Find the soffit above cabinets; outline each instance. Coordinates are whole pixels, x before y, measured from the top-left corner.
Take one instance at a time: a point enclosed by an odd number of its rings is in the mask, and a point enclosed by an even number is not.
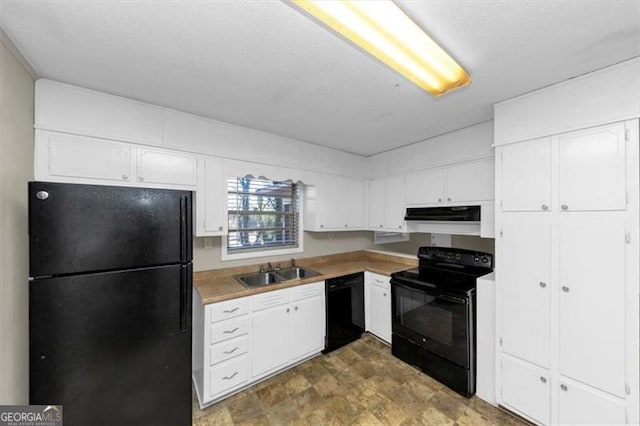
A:
[[[493,103],[640,55],[640,3],[616,1],[575,2],[456,2],[436,1],[422,2],[398,1],[399,6],[472,74],[471,85],[436,99],[283,2],[179,2],[175,1],[119,2],[0,1],[0,24],[41,77],[62,81],[349,152],[367,156],[491,119]]]

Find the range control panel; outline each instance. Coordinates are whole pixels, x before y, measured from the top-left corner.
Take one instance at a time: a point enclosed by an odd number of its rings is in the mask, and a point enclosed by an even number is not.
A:
[[[478,252],[464,249],[435,247],[420,247],[418,253],[418,257],[420,260],[424,260],[454,264],[465,266],[469,266],[485,268],[493,268],[493,256],[488,253]]]

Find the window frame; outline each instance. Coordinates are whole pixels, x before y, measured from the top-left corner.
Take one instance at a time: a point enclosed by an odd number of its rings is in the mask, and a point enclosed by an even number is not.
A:
[[[296,191],[296,199],[298,219],[297,224],[298,246],[285,248],[277,247],[259,249],[247,251],[240,250],[238,251],[234,250],[230,251],[227,244],[227,235],[221,236],[221,260],[223,261],[247,259],[265,257],[270,257],[302,253],[304,252],[304,216],[303,212],[304,200],[304,184],[301,182],[291,182],[297,186]],[[229,192],[227,183],[229,178],[236,178],[239,176],[225,176],[225,219],[228,225],[229,216],[228,195]]]

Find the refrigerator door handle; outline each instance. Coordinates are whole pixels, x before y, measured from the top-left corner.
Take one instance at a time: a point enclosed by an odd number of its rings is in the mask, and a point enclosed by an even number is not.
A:
[[[191,296],[192,282],[191,265],[184,265],[181,269],[180,303],[180,332],[187,332],[191,324]]]
[[[187,203],[188,199],[185,195],[180,198],[180,254],[182,262],[187,262],[187,243],[188,239],[187,230]]]

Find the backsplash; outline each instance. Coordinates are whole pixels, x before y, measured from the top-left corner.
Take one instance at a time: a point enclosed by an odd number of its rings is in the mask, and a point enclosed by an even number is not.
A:
[[[431,233],[412,233],[409,241],[396,243],[375,245],[373,248],[375,250],[393,252],[414,255],[416,255],[419,247],[424,246],[431,246]],[[492,238],[483,238],[476,236],[456,235],[452,235],[452,239],[451,246],[453,247],[495,254],[495,240]]]

